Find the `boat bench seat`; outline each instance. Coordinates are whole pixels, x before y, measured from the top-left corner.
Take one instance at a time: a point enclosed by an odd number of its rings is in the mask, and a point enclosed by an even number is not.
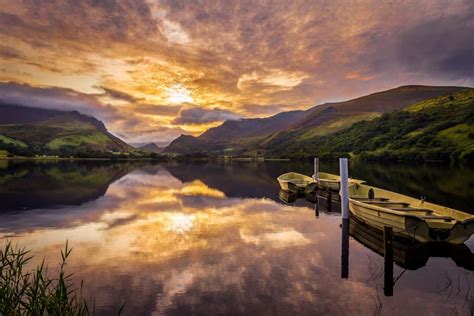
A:
[[[387,205],[396,204],[400,205],[404,205],[408,206],[410,204],[405,202],[389,201],[390,200],[383,201],[379,201],[369,200],[367,201],[361,201],[364,203],[370,204]]]
[[[425,215],[427,216],[420,216],[424,219],[438,219],[447,221],[450,220],[455,220],[454,218],[447,216],[430,215]]]
[[[391,208],[390,209],[398,211],[406,211],[410,212],[411,211],[416,212],[420,212],[433,213],[433,210],[428,209],[424,208],[418,208],[406,207],[402,208],[395,207]]]
[[[350,198],[358,200],[369,201],[387,201],[390,199],[386,198],[375,198],[371,199],[366,196],[351,196]]]

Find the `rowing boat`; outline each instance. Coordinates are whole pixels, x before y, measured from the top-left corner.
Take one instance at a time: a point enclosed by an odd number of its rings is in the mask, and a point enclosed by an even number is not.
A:
[[[383,230],[385,226],[392,226],[395,234],[404,237],[413,238],[421,242],[448,242],[456,244],[460,244],[466,241],[474,232],[474,215],[457,210],[424,201],[423,199],[417,199],[397,193],[363,184],[356,183],[349,185],[349,197],[350,211],[355,218],[379,230]]]
[[[328,173],[318,172],[317,179],[316,179],[318,187],[322,188],[323,189],[329,189],[335,191],[339,191],[340,189],[340,176]],[[365,183],[365,181],[356,179],[349,179],[349,184],[354,184],[358,183],[360,184]]]
[[[282,190],[297,193],[307,192],[310,191],[314,191],[316,187],[316,181],[312,178],[308,176],[301,174],[293,172],[289,172],[281,175],[277,178],[278,181]]]

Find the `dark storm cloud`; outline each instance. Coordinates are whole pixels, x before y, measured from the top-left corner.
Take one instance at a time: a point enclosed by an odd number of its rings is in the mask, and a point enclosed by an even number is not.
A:
[[[474,2],[471,2],[470,10],[454,15],[446,16],[442,18],[429,21],[420,24],[402,33],[397,44],[399,53],[399,59],[401,64],[408,71],[424,73],[430,73],[434,75],[442,76],[452,79],[474,78]]]
[[[0,83],[0,99],[2,103],[20,105],[39,108],[52,109],[67,111],[76,110],[85,114],[94,115],[101,119],[119,119],[121,118],[117,110],[113,107],[107,104],[103,104],[97,100],[96,96],[81,93],[71,89],[52,87],[43,88],[31,86],[27,84],[20,84],[12,82]]]
[[[175,124],[203,124],[210,123],[219,122],[227,120],[237,120],[238,116],[234,113],[230,111],[217,108],[212,109],[208,109],[197,107],[190,108],[185,108],[180,111],[178,117],[174,121]]]
[[[129,94],[113,89],[105,87],[100,87],[100,89],[104,90],[104,93],[100,95],[103,96],[109,97],[113,99],[125,101],[130,102],[136,102],[142,100],[139,98],[137,98]]]
[[[149,115],[166,116],[172,116],[172,117],[177,115],[181,109],[181,106],[171,105],[153,104],[145,103],[142,103],[134,105],[133,110],[137,112],[138,113]]]

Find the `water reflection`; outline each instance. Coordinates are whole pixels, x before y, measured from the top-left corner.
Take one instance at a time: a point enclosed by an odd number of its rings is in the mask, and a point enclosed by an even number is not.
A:
[[[31,212],[0,212],[0,236],[7,236],[35,251],[37,262],[46,257],[52,268],[61,247],[67,238],[74,249],[69,266],[78,280],[85,279],[86,296],[95,297],[98,314],[114,313],[125,300],[125,314],[321,314],[371,314],[377,311],[410,314],[446,314],[455,309],[460,312],[467,312],[466,298],[471,298],[469,287],[474,277],[468,269],[458,266],[451,259],[430,261],[413,275],[408,272],[397,283],[397,289],[393,298],[378,297],[383,281],[379,277],[383,261],[377,252],[350,238],[350,268],[347,279],[340,280],[341,241],[340,218],[321,211],[318,219],[314,219],[314,205],[305,199],[298,199],[291,205],[282,204],[278,196],[278,186],[272,174],[279,174],[286,169],[276,164],[264,165],[207,165],[161,165],[129,166],[125,175],[119,172],[115,181],[108,182],[104,192],[94,200],[86,200],[80,205],[68,204],[57,208],[31,205]],[[452,280],[456,291],[446,298],[444,294],[444,276]],[[83,182],[74,190],[85,191],[91,182]],[[21,194],[35,196],[35,190],[25,189]],[[401,272],[400,266],[394,266],[394,276]],[[91,174],[103,169],[89,169]],[[78,169],[90,167],[79,164]],[[114,170],[122,168],[118,163]]]
[[[0,172],[0,211],[11,211],[41,208],[48,208],[69,205],[78,205],[95,200],[104,195],[109,185],[114,181],[126,174],[136,166],[128,163],[115,164],[104,161],[92,161],[80,164],[62,161],[62,162],[41,161],[32,163],[25,161],[8,161],[4,160]]]

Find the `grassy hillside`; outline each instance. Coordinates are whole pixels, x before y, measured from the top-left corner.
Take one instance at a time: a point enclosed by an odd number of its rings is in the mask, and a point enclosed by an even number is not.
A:
[[[137,148],[145,152],[159,154],[165,149],[163,147],[159,147],[157,144],[153,143],[150,143],[143,145]]]
[[[382,115],[382,114],[397,110],[402,109],[411,104],[436,97],[453,93],[465,89],[461,87],[443,87],[421,86],[411,85],[413,86],[404,86],[380,92],[375,93],[348,101],[319,105],[307,111],[308,115],[301,120],[297,122],[289,129],[279,134],[273,135],[272,139],[285,138],[287,133],[291,132],[294,142],[305,141],[313,138],[330,134],[347,127],[354,123],[365,120],[371,120]]]
[[[6,150],[12,155],[26,156],[43,155],[54,155],[67,157],[71,156],[80,157],[104,157],[125,156],[139,154],[135,149],[108,132],[102,123],[94,118],[83,115],[77,112],[67,112],[8,105],[0,105],[0,150]]]
[[[428,160],[438,160],[447,161],[451,160],[474,161],[474,89],[468,89],[448,95],[427,100],[416,103],[403,109],[384,114],[380,117],[369,121],[358,122],[345,129],[328,135],[315,137],[304,140],[295,141],[299,136],[298,131],[290,131],[277,138],[269,138],[260,149],[266,156],[277,157],[306,157],[313,156],[324,157],[357,156],[364,159]]]
[[[163,150],[167,153],[187,154],[200,153],[206,153],[210,151],[224,152],[229,151],[233,152],[242,150],[254,144],[258,143],[260,139],[271,134],[285,130],[305,115],[305,111],[291,111],[289,112],[283,112],[267,118],[262,118],[235,120],[229,120],[218,126],[208,130],[198,137],[194,137],[189,135],[183,135],[174,140],[171,144]]]

